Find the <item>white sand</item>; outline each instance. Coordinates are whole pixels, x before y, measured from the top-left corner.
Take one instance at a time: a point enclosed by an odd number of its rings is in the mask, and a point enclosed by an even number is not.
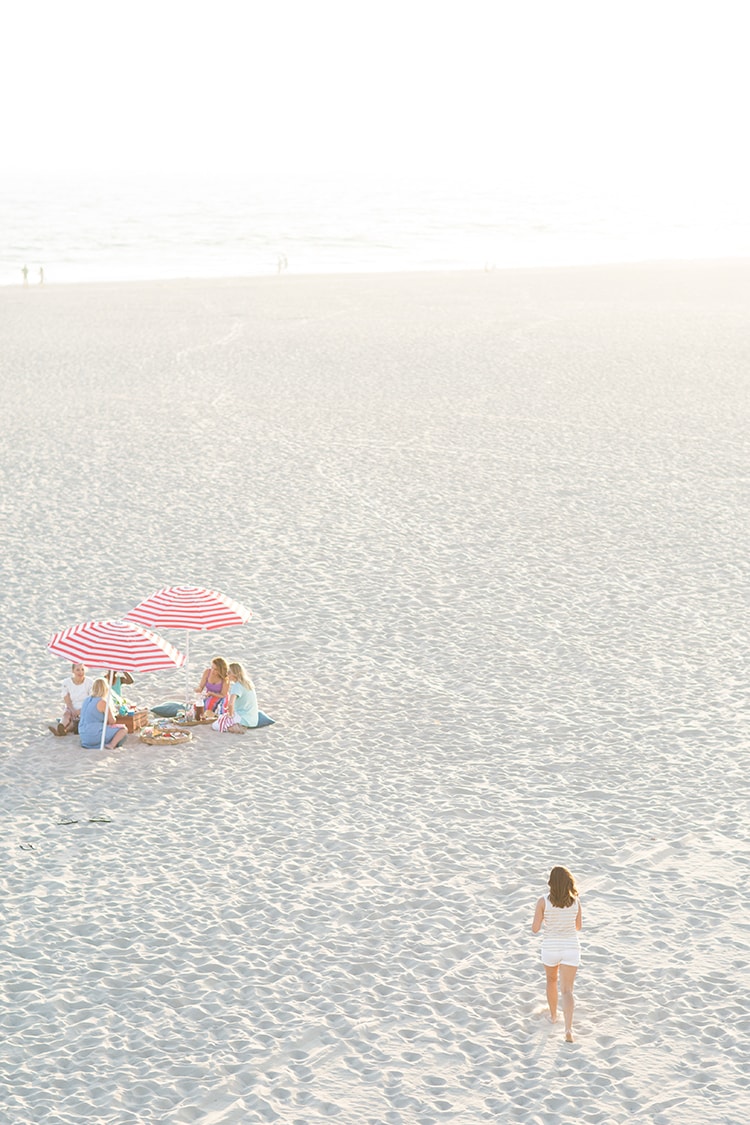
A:
[[[3,907],[0,1120],[14,1125],[322,1123],[384,1125],[481,1122],[725,1125],[750,1118],[747,907],[748,404],[750,265],[716,264],[557,271],[6,289],[0,292],[3,513],[2,652]],[[145,748],[131,737],[122,752],[96,754],[46,732],[66,666],[44,650],[50,633],[77,620],[120,614],[163,584],[211,584],[255,610],[249,627],[193,637],[195,675],[214,653],[245,660],[276,726],[238,738],[205,731],[186,749]],[[575,1045],[544,1020],[544,983],[530,921],[550,865],[569,864],[583,888],[584,963],[578,975]],[[180,694],[181,673],[139,677],[138,694],[146,703]]]

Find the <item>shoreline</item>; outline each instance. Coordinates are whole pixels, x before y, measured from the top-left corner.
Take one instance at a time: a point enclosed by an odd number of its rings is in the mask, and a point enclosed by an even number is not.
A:
[[[540,274],[583,273],[600,271],[699,270],[704,268],[741,269],[750,265],[750,257],[738,257],[694,258],[668,258],[544,265],[516,265],[484,267],[428,268],[423,269],[328,271],[301,273],[289,271],[279,274],[270,271],[264,274],[187,276],[69,281],[46,280],[41,284],[35,280],[26,285],[14,282],[0,283],[0,291],[13,291],[19,289],[125,287],[209,284],[213,282],[224,286],[232,284],[244,285],[263,281],[281,284],[295,280],[311,282],[327,279],[344,282],[348,279],[377,278],[404,279],[420,277],[474,277],[478,275]]]

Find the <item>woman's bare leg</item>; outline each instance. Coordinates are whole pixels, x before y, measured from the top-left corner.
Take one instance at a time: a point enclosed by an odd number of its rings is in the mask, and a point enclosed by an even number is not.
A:
[[[549,1007],[551,1022],[556,1022],[557,1016],[558,994],[558,966],[550,967],[545,965],[546,979],[546,994]]]
[[[574,998],[573,993],[574,983],[577,967],[573,966],[560,965],[560,974],[561,1003],[565,1024],[565,1040],[573,1043],[572,1025],[574,1008]]]

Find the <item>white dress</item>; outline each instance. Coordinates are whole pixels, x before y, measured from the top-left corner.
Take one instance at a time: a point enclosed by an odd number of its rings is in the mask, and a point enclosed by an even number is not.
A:
[[[580,962],[580,945],[575,923],[579,908],[578,898],[570,906],[563,908],[553,907],[548,896],[544,901],[544,910],[541,953],[541,960],[548,967],[559,965],[578,966]]]
[[[93,679],[86,676],[80,684],[76,684],[71,677],[67,677],[62,683],[63,701],[66,694],[69,694],[73,707],[76,711],[80,712],[82,705],[84,699],[90,696],[93,685]]]

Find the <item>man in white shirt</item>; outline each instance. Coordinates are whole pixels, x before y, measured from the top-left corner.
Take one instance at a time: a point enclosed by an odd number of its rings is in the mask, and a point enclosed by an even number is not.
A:
[[[62,685],[64,708],[62,717],[57,723],[49,724],[49,729],[58,736],[63,736],[69,733],[77,733],[81,707],[84,699],[90,695],[93,684],[93,678],[86,676],[86,667],[80,663],[73,663],[72,668],[72,674],[64,680]]]

